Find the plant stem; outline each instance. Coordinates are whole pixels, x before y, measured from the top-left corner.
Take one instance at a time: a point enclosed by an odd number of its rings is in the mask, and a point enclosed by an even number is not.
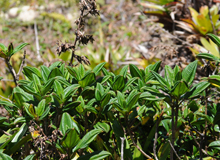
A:
[[[158,160],[156,152],[156,148],[158,133],[158,126],[159,120],[157,117],[156,123],[155,136],[153,148],[154,156],[156,160]]]
[[[132,135],[131,131],[129,127],[127,127],[128,132],[134,146],[146,157],[150,159],[152,159],[152,157],[151,157],[142,150],[135,142]],[[126,115],[125,117],[126,125],[129,126],[128,123],[128,116]]]
[[[171,112],[172,116],[172,134],[171,145],[174,145],[175,136],[175,132],[174,121],[174,111],[175,113],[174,105],[170,107],[172,107],[172,114]],[[173,149],[170,149],[170,160],[173,160]]]
[[[9,70],[11,73],[13,77],[15,85],[17,86],[16,72],[15,71],[11,65],[9,61],[11,59],[7,58],[6,57],[5,61],[9,69]]]
[[[179,160],[181,160],[181,159],[178,155],[174,148],[174,147],[171,143],[169,139],[168,141],[173,151],[176,155]]]

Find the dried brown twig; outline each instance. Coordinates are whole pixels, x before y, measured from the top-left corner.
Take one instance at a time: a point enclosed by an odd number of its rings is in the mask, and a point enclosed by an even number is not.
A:
[[[94,40],[92,35],[85,35],[84,33],[85,17],[89,15],[90,14],[95,16],[99,15],[99,11],[97,9],[95,0],[81,0],[80,5],[80,17],[75,22],[77,26],[77,28],[75,32],[75,36],[76,36],[74,43],[70,43],[64,42],[66,43],[59,42],[57,43],[58,47],[56,51],[59,56],[62,52],[65,52],[70,49],[72,51],[72,55],[69,64],[69,66],[72,66],[73,60],[74,57],[79,63],[85,63],[86,65],[90,65],[90,62],[86,56],[79,56],[75,54],[76,46],[76,45],[78,41],[78,45],[83,44],[83,45],[87,45],[89,41],[90,42],[93,43]]]

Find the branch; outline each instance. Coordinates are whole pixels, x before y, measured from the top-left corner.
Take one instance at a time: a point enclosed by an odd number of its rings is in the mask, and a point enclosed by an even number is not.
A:
[[[34,26],[35,36],[36,42],[36,46],[37,56],[37,60],[41,62],[43,61],[40,55],[40,49],[38,36],[37,25],[35,21]]]
[[[120,137],[121,141],[121,160],[124,160],[124,142],[125,138],[124,137]]]
[[[11,73],[13,77],[15,85],[17,86],[16,72],[15,71],[11,65],[9,61],[9,58],[7,58],[6,57],[5,62],[7,65],[9,69],[9,70]]]
[[[23,69],[25,62],[26,50],[24,50],[24,52],[22,62],[20,66],[19,70],[16,76],[16,80],[18,81],[19,80],[19,76]]]
[[[181,159],[178,155],[170,141],[169,139],[168,141],[172,149],[176,155],[179,160],[181,160]]]
[[[158,123],[159,119],[157,117],[156,123],[155,136],[153,148],[153,151],[155,159],[158,160],[156,152],[156,148],[158,133]]]
[[[128,132],[132,141],[134,146],[146,157],[150,159],[152,159],[152,157],[151,157],[142,150],[135,142],[133,138],[129,127],[127,127]],[[129,126],[127,120],[127,116],[125,117],[126,119],[126,125]]]

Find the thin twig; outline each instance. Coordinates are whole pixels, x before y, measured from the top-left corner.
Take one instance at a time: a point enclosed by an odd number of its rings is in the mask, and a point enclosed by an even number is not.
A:
[[[15,85],[17,86],[16,73],[12,66],[11,65],[9,61],[11,59],[7,58],[6,57],[5,62],[7,65],[9,69],[9,70],[11,73],[13,77]]]
[[[11,134],[10,134],[5,131],[1,129],[0,130],[1,132],[9,136],[11,136]]]
[[[124,142],[125,138],[124,137],[120,137],[121,141],[121,160],[124,160]]]
[[[19,76],[23,69],[25,62],[26,50],[24,50],[24,52],[22,62],[20,66],[19,70],[16,76],[16,80],[18,81],[19,80]]]
[[[37,25],[35,21],[34,26],[35,35],[36,43],[36,47],[37,55],[37,59],[40,63],[41,62],[43,61],[40,54],[40,49],[38,36]]]
[[[0,97],[12,103],[12,101],[10,99],[6,98],[1,95],[0,96]]]
[[[154,156],[156,160],[158,160],[158,158],[156,152],[156,148],[158,133],[158,124],[159,120],[157,117],[156,123],[155,136],[153,148]]]
[[[191,137],[193,138],[195,142],[198,146],[200,149],[200,144],[196,139],[193,134],[191,130],[189,130]],[[202,148],[202,152],[206,155],[212,157],[216,159],[220,159],[218,157],[210,155],[203,149]]]
[[[168,141],[173,151],[176,155],[179,160],[181,160],[181,159],[178,155],[170,141],[169,139]]]
[[[128,132],[132,141],[134,146],[146,157],[150,159],[152,159],[152,157],[151,157],[142,150],[136,143],[137,142],[135,142],[130,130],[130,127],[127,127]],[[128,124],[127,117],[125,117],[126,119],[126,125],[129,126]]]

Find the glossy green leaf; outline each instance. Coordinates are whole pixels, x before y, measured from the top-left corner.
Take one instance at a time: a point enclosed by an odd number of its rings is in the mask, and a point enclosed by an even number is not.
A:
[[[32,74],[34,74],[38,76],[40,79],[41,77],[41,73],[37,68],[33,67],[26,66],[23,68],[23,72],[26,77],[28,77],[28,79],[33,80],[32,78]]]
[[[110,127],[107,123],[101,122],[97,122],[99,123],[95,123],[97,124],[93,127],[96,129],[101,129],[105,132],[108,133],[110,131]]]
[[[33,83],[34,87],[33,85],[34,88],[37,92],[38,93],[42,94],[41,93],[41,89],[42,85],[41,87],[41,82],[38,76],[34,74],[32,75],[33,79]]]
[[[64,96],[64,102],[68,101],[71,97],[76,91],[80,86],[77,84],[73,84],[73,85],[66,88],[65,88],[63,92],[64,92],[63,98]]]
[[[102,69],[106,63],[107,62],[102,62],[104,63],[101,63],[97,65],[96,66],[93,70],[94,74],[95,72],[96,77]]]
[[[128,71],[128,67],[130,66],[127,65],[123,67],[120,72],[119,75],[123,76],[125,79]]]
[[[17,143],[24,135],[26,132],[28,128],[27,124],[25,122],[19,129],[19,130],[12,140],[11,142],[13,143]]]
[[[28,155],[24,160],[34,160],[35,154],[30,154],[32,155]]]
[[[80,133],[80,131],[76,123],[71,117],[68,113],[64,112],[61,119],[60,126],[59,128],[63,135],[65,135],[68,129],[74,129],[72,128],[76,129],[77,132]]]
[[[12,53],[9,55],[11,56],[16,53],[23,49],[25,46],[30,45],[27,43],[23,43],[13,49]]]
[[[40,66],[41,70],[41,74],[44,81],[45,83],[48,79],[49,75],[51,71],[49,68],[43,65]]]
[[[96,151],[91,153],[90,153],[83,156],[81,156],[76,160],[102,160],[111,155],[112,154],[106,151]]]
[[[138,79],[138,77],[137,77],[132,77],[134,78],[129,79],[125,85],[124,89],[121,91],[124,92]]]
[[[220,39],[215,35],[211,33],[208,33],[207,35],[219,48],[220,46]]]
[[[79,142],[76,147],[73,148],[72,152],[74,152],[78,150],[79,149],[83,149],[89,146],[89,145],[97,136],[99,134],[102,132],[102,129],[94,129],[92,130],[87,133],[86,134]]]
[[[192,89],[191,88],[188,94],[187,92],[186,96],[190,97],[188,98],[192,98],[196,96],[197,96],[208,87],[209,87],[210,83],[209,85],[209,82],[199,82],[199,83],[195,85]]]
[[[6,55],[11,57],[12,51],[13,53],[14,48],[12,43],[10,43],[8,47],[8,52],[6,52]]]
[[[169,83],[169,86],[173,86],[174,84],[175,76],[173,71],[171,67],[167,65],[165,67],[165,78],[164,76],[165,80],[166,81]]]
[[[45,109],[46,104],[45,101],[46,103],[45,99],[44,99],[40,101],[37,107],[35,107],[35,112],[39,118],[42,114],[43,114]]]
[[[164,81],[166,80],[157,73],[153,71],[151,71],[151,72],[159,83],[164,87],[165,87],[170,90],[171,90],[171,88],[167,81]]]
[[[0,153],[0,160],[13,160],[9,155],[2,153]]]
[[[123,108],[127,107],[126,106],[126,101],[124,96],[121,92],[117,91],[117,97],[119,105]]]
[[[176,97],[179,97],[185,93],[189,90],[187,83],[184,81],[178,81],[174,86],[172,89],[171,94]]]
[[[59,83],[56,79],[54,82],[54,89],[57,95],[60,95],[58,96],[62,99],[64,95],[64,90],[61,84],[60,85],[60,81]]]
[[[53,88],[51,88],[54,83],[55,78],[52,78],[50,79],[44,84],[42,90],[41,88],[42,92],[41,90],[42,95],[48,94],[46,93],[52,89]]]
[[[194,79],[197,67],[198,60],[197,62],[197,60],[193,62],[186,66],[182,72],[182,78],[186,81],[189,86],[191,85]]]
[[[131,111],[135,106],[135,105],[137,102],[139,98],[141,93],[137,92],[137,90],[133,90],[126,99],[126,104],[127,104],[126,108],[129,109],[126,111]]]
[[[71,129],[67,130],[67,131],[61,143],[63,147],[71,149],[76,146],[80,139],[79,135],[76,130],[77,129],[72,128],[74,129]]]
[[[87,74],[78,82],[81,87],[83,88],[90,85],[95,82],[96,79],[95,74],[96,73],[91,72]]]
[[[215,61],[219,60],[219,58],[214,56],[213,54],[207,53],[199,53],[197,56],[197,58],[200,58],[205,59],[211,61]]]
[[[50,110],[50,106],[47,106],[46,110],[45,110],[39,119],[39,121],[44,119],[48,114]]]
[[[209,144],[209,147],[214,148],[220,150],[220,141],[218,140],[216,141],[214,141]]]
[[[3,50],[4,54],[7,50],[7,48],[4,44],[0,43],[0,50]]]
[[[109,92],[105,94],[102,96],[101,102],[101,106],[102,108],[109,103],[109,102],[111,98],[111,93]]]
[[[119,91],[123,89],[125,86],[125,80],[123,76],[119,75],[117,77],[116,75],[112,88],[113,86],[113,90],[115,91],[119,90]]]
[[[133,77],[138,77],[142,79],[143,79],[142,73],[140,71],[137,67],[138,66],[132,65],[134,64],[129,64],[130,73],[132,76]]]
[[[59,76],[63,76],[60,70],[58,70],[60,69],[56,67],[54,68],[53,68],[48,76],[48,79],[55,78],[53,77]]]

